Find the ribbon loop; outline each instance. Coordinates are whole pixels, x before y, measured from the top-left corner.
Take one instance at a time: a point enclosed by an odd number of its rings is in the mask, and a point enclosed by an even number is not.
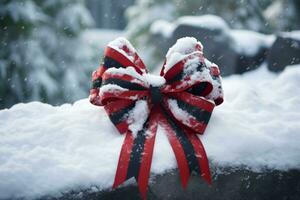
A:
[[[105,51],[104,61],[97,71],[92,74],[93,87],[90,92],[90,100],[94,105],[103,106],[112,122],[121,134],[125,134],[125,139],[121,150],[114,183],[114,188],[132,177],[136,178],[142,198],[146,198],[147,189],[150,172],[153,150],[158,123],[164,129],[175,155],[181,178],[182,186],[186,187],[189,178],[192,173],[200,174],[209,184],[211,180],[207,157],[203,146],[197,134],[203,134],[205,130],[215,106],[223,103],[223,93],[219,68],[215,64],[208,61],[203,55],[203,45],[194,38],[183,38],[178,40],[174,46],[169,49],[159,77],[148,74],[144,64],[130,43],[124,38],[119,38],[109,43]]]

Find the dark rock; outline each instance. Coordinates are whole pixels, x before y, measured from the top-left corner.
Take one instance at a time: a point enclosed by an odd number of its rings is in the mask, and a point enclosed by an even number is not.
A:
[[[267,60],[268,65],[268,69],[275,72],[279,72],[283,70],[286,66],[300,63],[300,36],[298,39],[294,37],[292,37],[288,34],[287,33],[283,33],[283,34],[278,35],[275,41],[270,50]]]
[[[177,170],[161,175],[156,176],[150,183],[147,199],[152,200],[186,200],[203,199],[207,200],[242,199],[265,199],[280,200],[284,199],[289,200],[296,200],[300,199],[300,170],[279,171],[277,170],[268,170],[260,172],[255,172],[245,169],[214,169],[213,178],[213,182],[211,186],[209,185],[198,176],[194,175],[190,178],[189,183],[186,189],[182,189],[179,176]],[[40,199],[55,200],[69,200],[73,199],[82,200],[94,200],[98,199],[105,200],[117,199],[128,200],[137,200],[141,199],[136,185],[129,185],[113,190],[100,191],[88,190],[74,191],[65,193],[60,197],[44,197]]]
[[[155,194],[157,199],[176,199],[184,200],[203,199],[207,200],[240,199],[288,199],[290,200],[295,199],[300,199],[300,170],[293,170],[285,172],[277,171],[254,172],[249,170],[241,169],[237,170],[226,170],[222,173],[215,173],[213,176],[213,184],[210,186],[200,178],[196,176],[192,176],[189,181],[189,185],[184,191],[180,184],[180,178],[177,172],[170,173],[156,177],[155,181],[151,186],[151,191]]]
[[[235,70],[236,68],[235,73],[240,74],[241,74],[248,71],[253,70],[257,68],[265,61],[269,51],[269,49],[265,47],[260,47],[256,54],[252,55],[248,55],[241,52],[238,52],[239,56],[237,60]]]

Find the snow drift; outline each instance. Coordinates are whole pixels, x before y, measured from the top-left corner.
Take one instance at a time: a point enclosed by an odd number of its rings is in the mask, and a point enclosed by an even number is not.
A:
[[[119,134],[102,108],[91,105],[85,98],[71,105],[67,104],[57,107],[37,102],[16,105],[11,108],[0,111],[0,199],[9,198],[33,198],[45,195],[58,195],[62,192],[70,189],[97,186],[100,190],[108,188],[112,185],[120,151],[124,136]],[[300,93],[300,66],[286,68],[284,72],[279,75],[272,74],[264,67],[244,75],[235,75],[224,79],[223,83],[225,94],[225,100],[223,105],[215,109],[210,122],[204,135],[200,136],[212,165],[238,167],[242,166],[255,170],[266,168],[284,170],[300,168],[300,105],[299,101]],[[155,145],[151,172],[155,174],[176,168],[176,160],[163,130],[159,128]]]

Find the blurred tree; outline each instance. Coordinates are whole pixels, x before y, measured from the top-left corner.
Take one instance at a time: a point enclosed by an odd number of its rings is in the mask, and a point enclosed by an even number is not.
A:
[[[80,33],[87,27],[93,24],[92,18],[84,6],[83,0],[46,0],[42,1],[36,0],[2,0],[0,3],[0,45],[1,49],[0,54],[0,108],[7,107],[19,102],[35,100],[40,100],[55,104],[80,98],[87,95],[89,85],[86,82],[90,74],[92,65],[96,65],[96,56],[90,47],[81,40]]]
[[[281,22],[278,21],[278,15],[273,15],[270,19],[265,17],[264,11],[275,1],[271,0],[225,0],[227,1],[212,0],[136,0],[134,5],[127,9],[126,15],[128,19],[127,32],[130,39],[141,52],[147,64],[151,67],[155,67],[157,64],[157,57],[161,56],[153,46],[152,43],[149,30],[152,23],[159,19],[170,21],[174,21],[178,17],[186,15],[197,15],[212,14],[220,16],[228,23],[231,28],[242,29],[247,29],[267,33],[272,33],[275,31],[285,31],[297,28],[299,28],[300,19],[299,15],[300,11],[300,0],[276,0],[284,3],[279,6],[279,15]],[[272,19],[276,23],[271,23]]]
[[[125,16],[124,18],[124,13],[128,6],[132,5],[134,1],[135,0],[100,0],[102,1],[96,0],[86,0],[87,7],[88,7],[91,12],[91,14],[93,17],[95,22],[95,26],[98,28],[113,29],[124,29],[127,23]]]
[[[275,0],[270,4],[264,12],[264,15],[267,20],[270,24],[271,28],[271,30],[280,31],[289,31],[297,29],[300,29],[300,1],[298,0]]]
[[[149,69],[155,68],[157,64],[157,60],[160,58],[155,59],[156,56],[159,56],[151,43],[150,33],[149,30],[151,25],[155,20],[162,19],[170,21],[175,19],[176,13],[176,8],[173,1],[165,0],[141,0],[136,2],[134,5],[128,8],[125,13],[128,19],[128,24],[126,28],[127,34],[130,40],[141,54],[142,58],[146,63]]]

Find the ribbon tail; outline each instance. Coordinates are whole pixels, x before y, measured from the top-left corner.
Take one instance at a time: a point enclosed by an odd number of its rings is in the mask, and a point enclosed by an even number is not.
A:
[[[126,177],[127,177],[127,173],[130,157],[130,156],[132,149],[134,139],[131,133],[127,131],[125,139],[122,146],[119,158],[117,169],[113,186],[113,188],[115,188],[117,187],[127,180]]]
[[[153,153],[155,139],[157,130],[158,122],[158,116],[159,118],[158,112],[156,108],[154,108],[150,115],[149,124],[148,128],[146,132],[146,138],[147,138],[144,145],[144,152],[142,156],[139,173],[138,182],[139,189],[142,199],[146,199],[148,187],[148,181],[150,173],[151,166]]]
[[[191,131],[187,131],[187,135],[193,146],[196,154],[196,157],[198,161],[201,171],[201,175],[204,180],[210,185],[211,185],[212,180],[211,179],[211,174],[209,168],[209,164],[205,150],[203,145],[200,139],[195,133],[191,133]]]
[[[159,120],[160,122],[160,124],[164,129],[166,133],[168,139],[174,152],[176,158],[180,176],[181,178],[181,183],[183,188],[186,188],[190,174],[189,165],[183,148],[180,142],[176,136],[175,130],[174,129],[169,122],[167,116],[162,113]]]
[[[176,158],[183,188],[186,188],[190,174],[194,172],[201,175],[210,185],[211,179],[207,157],[203,146],[200,140],[196,135],[194,131],[191,130],[177,124],[172,118],[168,117],[167,111],[162,107],[162,114],[160,119],[162,127],[164,127],[166,133]]]
[[[151,113],[142,130],[138,132],[136,137],[134,138],[130,132],[127,133],[123,144],[119,158],[119,162],[117,168],[115,179],[113,186],[115,188],[130,178],[134,177],[137,181],[140,193],[143,199],[146,199],[147,194],[148,182],[150,171],[152,159],[154,145],[157,128],[157,122],[158,118],[157,113],[154,111]]]

